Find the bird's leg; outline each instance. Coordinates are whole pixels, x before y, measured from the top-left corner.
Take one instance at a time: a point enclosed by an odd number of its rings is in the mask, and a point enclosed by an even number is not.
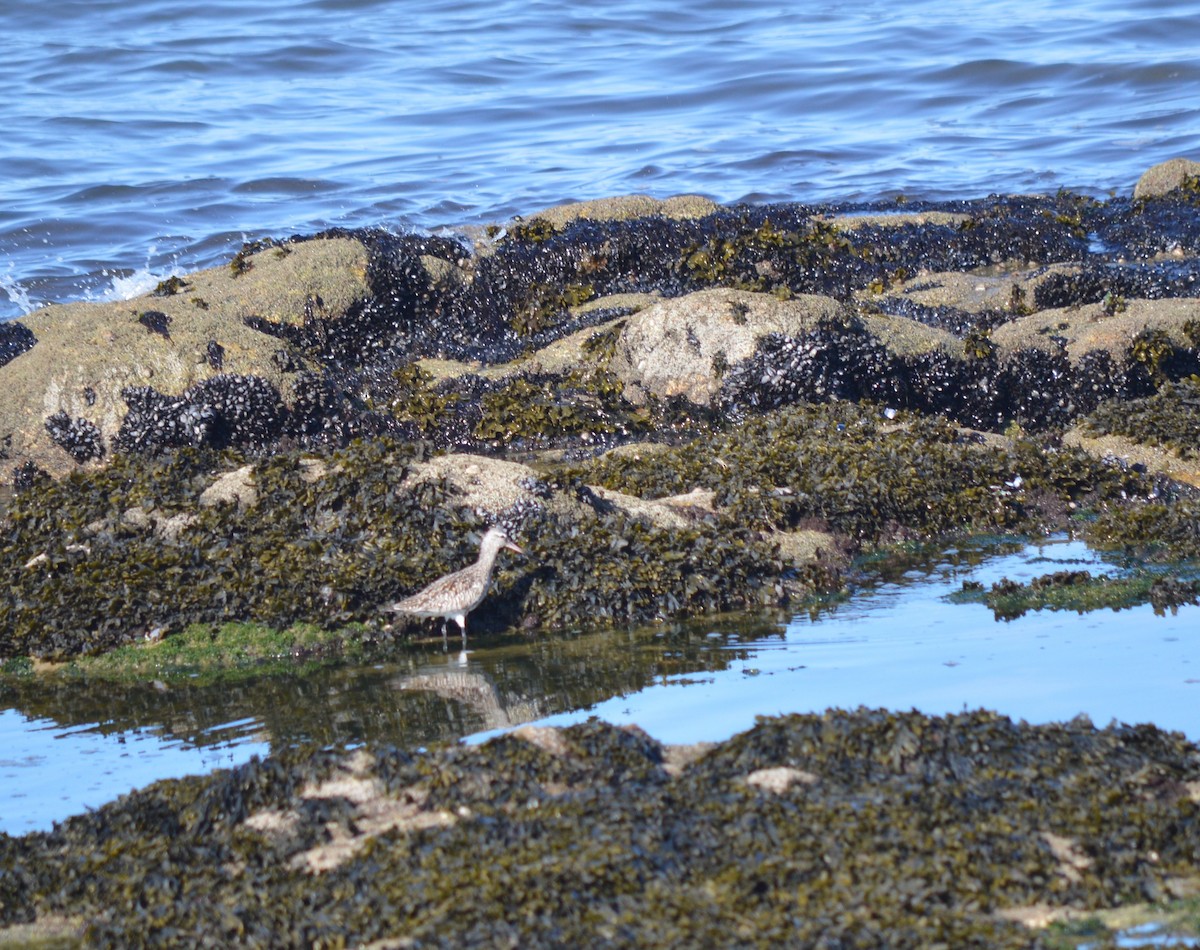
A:
[[[448,618],[443,618],[443,627],[442,631],[443,635],[443,653],[447,652],[448,648]]]

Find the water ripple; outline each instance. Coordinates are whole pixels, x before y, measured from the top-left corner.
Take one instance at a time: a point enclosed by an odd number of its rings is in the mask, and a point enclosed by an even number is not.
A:
[[[726,202],[750,197],[812,201],[906,195],[935,198],[1075,187],[1095,193],[1129,189],[1144,167],[1177,154],[1199,154],[1200,2],[1069,0],[1051,10],[1031,2],[1006,3],[1002,17],[981,0],[957,4],[813,3],[800,12],[758,0],[736,5],[707,0],[682,10],[674,3],[620,0],[601,9],[551,2],[433,0],[417,8],[376,0],[311,0],[277,9],[219,1],[198,7],[175,0],[53,4],[18,0],[5,4],[0,41],[1,174],[8,187],[0,221],[0,269],[30,302],[89,295],[112,272],[169,262],[152,249],[172,245],[172,267],[213,265],[241,239],[339,224],[430,228],[533,211],[562,200],[620,192],[701,192]],[[0,319],[25,307],[0,290]]]

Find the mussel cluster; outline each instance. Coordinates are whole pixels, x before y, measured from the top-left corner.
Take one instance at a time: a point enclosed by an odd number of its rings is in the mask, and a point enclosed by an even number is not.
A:
[[[48,433],[53,441],[67,452],[76,462],[81,463],[102,458],[105,453],[102,435],[97,425],[82,417],[71,418],[66,412],[61,410],[47,418],[45,425]]]
[[[0,365],[4,365],[16,357],[32,348],[37,342],[33,332],[17,320],[0,322]]]

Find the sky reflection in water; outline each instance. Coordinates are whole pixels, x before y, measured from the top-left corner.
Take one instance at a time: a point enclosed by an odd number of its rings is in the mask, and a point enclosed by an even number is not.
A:
[[[753,726],[756,716],[869,706],[942,714],[983,707],[1030,723],[1066,720],[1085,713],[1095,724],[1152,722],[1200,741],[1200,610],[1192,607],[1158,618],[1149,606],[1115,612],[1032,612],[1012,622],[997,621],[983,605],[950,603],[946,598],[968,578],[989,585],[1003,577],[1021,581],[1066,568],[1111,574],[1116,570],[1079,542],[1056,541],[1010,554],[948,553],[930,566],[898,573],[814,618],[803,615],[775,628],[719,624],[474,643],[463,665],[455,637],[444,655],[439,642],[398,645],[394,661],[367,668],[341,668],[299,678],[267,677],[221,688],[146,687],[116,694],[110,684],[76,684],[44,696],[35,682],[12,709],[0,710],[0,830],[15,835],[39,829],[162,778],[203,773],[295,744],[389,743],[409,747],[464,736],[476,743],[526,722],[563,726],[594,716],[616,723],[636,723],[657,739],[671,743],[720,740]],[[98,709],[109,710],[107,722],[93,722]]]
[[[971,571],[943,563],[921,582],[886,584],[863,593],[817,621],[797,616],[778,640],[761,640],[747,646],[753,654],[722,672],[675,677],[630,695],[616,697],[584,711],[558,714],[538,723],[562,726],[594,715],[613,723],[636,723],[660,741],[672,743],[719,740],[751,727],[756,716],[868,706],[942,714],[983,707],[1034,723],[1070,719],[1082,713],[1102,727],[1114,719],[1127,723],[1150,722],[1200,740],[1200,656],[1196,608],[1185,608],[1174,616],[1155,617],[1149,605],[1118,612],[1103,610],[1084,615],[1057,611],[1032,612],[1014,621],[996,621],[986,606],[945,601],[967,576],[989,585],[1004,576],[1020,581],[1067,568],[1109,574],[1113,570],[1079,542],[1060,542],[991,560]],[[496,733],[492,731],[469,737],[474,742]],[[724,636],[716,645],[732,646]]]

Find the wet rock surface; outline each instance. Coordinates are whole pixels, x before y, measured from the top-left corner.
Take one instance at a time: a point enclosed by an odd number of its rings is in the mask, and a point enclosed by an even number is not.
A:
[[[95,946],[228,944],[250,946],[377,945],[460,946],[473,944],[663,946],[1043,946],[1048,938],[1015,920],[1193,894],[1200,847],[1200,750],[1180,737],[1148,726],[1096,728],[1087,720],[1033,727],[980,711],[952,716],[836,711],[763,720],[750,731],[713,747],[667,748],[635,729],[588,723],[562,730],[525,728],[481,746],[414,752],[383,746],[343,752],[293,752],[204,777],[162,782],[46,832],[0,840],[0,921],[7,925],[57,921],[61,932]]]

